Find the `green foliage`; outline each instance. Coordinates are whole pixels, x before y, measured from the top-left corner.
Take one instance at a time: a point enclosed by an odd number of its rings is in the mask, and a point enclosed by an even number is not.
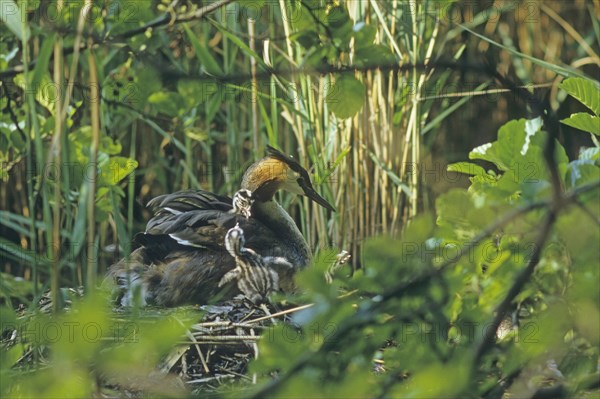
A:
[[[18,318],[10,308],[0,307],[3,332],[14,335],[0,353],[0,396],[5,397],[67,398],[74,397],[90,397],[99,387],[95,384],[100,381],[132,391],[142,391],[163,397],[180,397],[183,392],[177,389],[171,377],[165,372],[156,371],[165,357],[180,339],[193,320],[185,311],[158,312],[150,311],[118,317],[113,313],[110,299],[103,293],[98,292],[83,299],[76,299],[68,312],[54,316],[41,313],[29,314]],[[36,355],[44,357],[44,363],[28,365],[22,359]]]
[[[453,189],[436,200],[437,224],[428,215],[414,219],[400,240],[383,237],[369,240],[364,249],[364,267],[351,277],[341,272],[330,286],[321,277],[332,257],[324,256],[311,268],[303,272],[298,280],[304,290],[303,298],[315,305],[294,315],[294,325],[279,325],[260,344],[261,357],[251,365],[251,370],[264,375],[275,370],[282,375],[255,390],[257,396],[268,394],[286,398],[302,387],[306,396],[345,396],[436,397],[495,396],[498,378],[509,381],[507,387],[517,396],[542,387],[540,381],[550,374],[548,362],[554,362],[565,378],[562,382],[569,395],[581,396],[589,387],[588,380],[594,376],[600,341],[598,325],[600,311],[597,287],[600,231],[597,220],[600,215],[597,208],[600,178],[570,178],[569,190],[577,190],[591,183],[595,184],[593,191],[579,197],[581,208],[566,205],[560,213],[538,261],[531,258],[551,193],[549,177],[543,156],[547,138],[539,119],[511,121],[499,129],[498,140],[472,150],[470,158],[488,161],[496,171],[465,162],[450,165],[448,169],[472,175],[469,190]],[[556,143],[555,161],[565,183],[573,169],[590,168],[590,176],[599,172],[597,148],[584,151],[580,159],[569,162],[561,145]],[[533,276],[515,293],[510,293],[508,307],[501,309],[508,321],[501,325],[492,343],[482,340],[522,270],[532,261],[537,261]],[[531,387],[510,386],[520,372]],[[514,215],[515,208],[524,210]]]
[[[326,101],[331,111],[340,119],[345,119],[353,116],[363,107],[365,92],[365,88],[362,83],[352,76],[348,75],[341,75],[336,80],[334,84],[331,88],[331,92],[327,94]]]
[[[596,115],[600,115],[600,83],[589,79],[579,78],[570,78],[563,81],[560,86],[562,89],[588,107]]]
[[[2,20],[14,35],[16,35],[19,39],[23,41],[27,41],[30,36],[30,32],[27,24],[21,23],[21,16],[18,5],[12,0],[2,0],[1,4],[3,11],[0,16]]]
[[[497,141],[481,145],[469,153],[469,158],[487,161],[493,164],[501,174],[497,174],[492,170],[485,173],[478,164],[463,162],[449,166],[448,170],[473,175],[470,179],[472,183],[470,190],[474,192],[485,192],[489,197],[494,196],[501,201],[508,199],[516,200],[521,198],[535,200],[548,195],[549,191],[549,173],[545,165],[543,153],[547,135],[541,128],[542,124],[541,117],[531,120],[522,119],[509,122],[500,128]],[[567,154],[562,146],[557,145],[554,156],[560,175],[564,180],[568,165]]]
[[[568,118],[561,120],[562,123],[593,134],[600,137],[600,90],[599,83],[588,79],[578,78],[569,78],[562,82],[560,87],[570,95],[577,99],[592,111],[596,115],[591,115],[587,113],[579,113],[573,114]]]

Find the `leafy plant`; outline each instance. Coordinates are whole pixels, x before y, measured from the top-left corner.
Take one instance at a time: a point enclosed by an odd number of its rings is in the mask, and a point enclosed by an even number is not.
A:
[[[10,308],[1,307],[2,329],[13,337],[4,341],[0,361],[0,394],[4,397],[27,397],[50,398],[87,397],[102,389],[106,394],[106,385],[122,391],[143,392],[164,397],[180,397],[185,391],[169,373],[162,363],[194,319],[185,310],[138,314],[128,314],[126,318],[115,317],[108,297],[103,293],[97,292],[84,298],[72,298],[73,304],[69,311],[58,316],[38,313],[17,317]],[[32,357],[39,359],[39,363],[30,363]]]
[[[327,262],[323,260],[300,276],[305,298],[315,305],[295,316],[296,330],[283,324],[260,343],[261,357],[251,365],[256,373],[280,372],[279,378],[264,382],[252,396],[274,395],[284,397],[301,389],[307,396],[362,395],[410,397],[496,397],[506,393],[521,397],[551,388],[559,396],[580,396],[593,387],[600,342],[598,292],[593,282],[600,278],[596,262],[600,254],[597,243],[600,238],[597,204],[600,193],[600,164],[588,163],[590,177],[573,179],[571,171],[581,160],[569,161],[562,146],[557,143],[551,162],[560,171],[561,203],[553,205],[551,179],[543,157],[549,135],[541,130],[541,119],[511,121],[500,128],[497,140],[474,149],[469,158],[487,161],[493,168],[467,162],[450,165],[448,169],[471,175],[468,190],[454,189],[439,197],[436,203],[437,221],[425,214],[411,223],[400,241],[387,238],[372,239],[365,245],[364,268],[352,277],[342,275],[330,286],[321,279]],[[585,237],[574,233],[574,229],[587,231]],[[557,209],[550,223],[547,215]]]

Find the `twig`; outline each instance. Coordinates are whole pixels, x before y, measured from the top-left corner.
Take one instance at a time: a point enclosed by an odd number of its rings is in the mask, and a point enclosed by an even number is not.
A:
[[[239,373],[236,372],[232,370],[226,369],[222,367],[219,367],[218,370],[225,372],[232,375],[232,376],[236,376],[247,380],[251,380],[251,378],[246,375]]]
[[[519,274],[501,303],[495,308],[495,315],[488,328],[486,328],[484,334],[481,339],[476,348],[473,361],[471,363],[473,368],[479,367],[481,358],[490,348],[494,341],[494,337],[498,328],[515,297],[519,294],[526,283],[528,282],[540,260],[540,256],[545,243],[548,238],[557,215],[554,210],[550,210],[546,215],[540,232],[534,246],[534,250],[530,259],[527,265]]]
[[[186,336],[192,341],[194,346],[196,349],[205,372],[209,374],[210,370],[205,359],[203,354],[199,346],[199,344],[195,336],[188,330],[186,330]]]
[[[194,335],[194,337],[199,343],[207,343],[202,341],[220,342],[237,341],[256,341],[260,339],[260,336],[252,335],[217,335],[213,336],[199,335]]]
[[[187,381],[185,382],[188,384],[200,384],[216,380],[219,381],[220,379],[227,378],[232,378],[236,377],[236,373],[231,372],[230,374],[226,375],[222,375],[193,380]],[[238,375],[242,377],[247,377],[242,375]],[[229,370],[225,370],[223,371],[227,371]]]
[[[310,304],[303,305],[295,308],[289,309],[282,311],[269,315],[261,317],[248,321],[248,323],[254,323],[260,321],[269,319],[283,315],[291,313],[315,306],[312,303]]]
[[[149,29],[151,29],[166,25],[172,25],[177,23],[181,23],[204,18],[210,13],[232,2],[234,0],[219,0],[190,13],[173,17],[174,13],[168,12],[148,23],[144,25],[122,33],[102,39],[91,40],[89,43],[80,43],[76,41],[74,46],[64,50],[63,55],[65,56],[84,49],[91,45],[105,44],[109,43],[122,41],[144,33]],[[0,72],[0,78],[13,77],[25,71],[24,65],[15,66],[17,67]],[[33,68],[38,60],[34,60],[27,64],[29,69]]]

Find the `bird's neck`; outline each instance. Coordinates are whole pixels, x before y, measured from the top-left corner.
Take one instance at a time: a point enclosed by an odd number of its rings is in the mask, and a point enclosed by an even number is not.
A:
[[[253,206],[253,213],[255,217],[279,236],[281,241],[291,246],[295,250],[297,259],[289,259],[292,263],[301,268],[308,265],[311,259],[311,253],[308,245],[304,237],[301,233],[296,224],[289,214],[273,199],[268,201],[256,201]]]

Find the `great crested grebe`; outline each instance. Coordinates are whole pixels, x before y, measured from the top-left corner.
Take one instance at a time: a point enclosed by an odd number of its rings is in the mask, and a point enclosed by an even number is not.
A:
[[[279,287],[284,291],[293,290],[293,274],[310,263],[312,256],[309,246],[291,217],[274,199],[275,193],[281,189],[305,196],[331,211],[336,210],[314,190],[307,171],[295,160],[268,145],[266,156],[250,166],[243,176],[241,190],[237,192],[233,199],[202,190],[188,190],[160,196],[151,200],[148,204],[154,215],[147,224],[146,231],[136,235],[135,240],[141,246],[124,259],[111,267],[107,276],[115,281],[119,290],[119,302],[124,306],[131,305],[138,290],[142,306],[149,303],[164,306],[175,306],[183,304],[205,304],[219,298],[223,299],[232,297],[240,293],[239,287],[224,291],[219,285],[225,275],[236,267],[236,260],[228,252],[225,246],[225,234],[237,224],[243,231],[247,246],[268,260],[268,265],[279,274]]]

